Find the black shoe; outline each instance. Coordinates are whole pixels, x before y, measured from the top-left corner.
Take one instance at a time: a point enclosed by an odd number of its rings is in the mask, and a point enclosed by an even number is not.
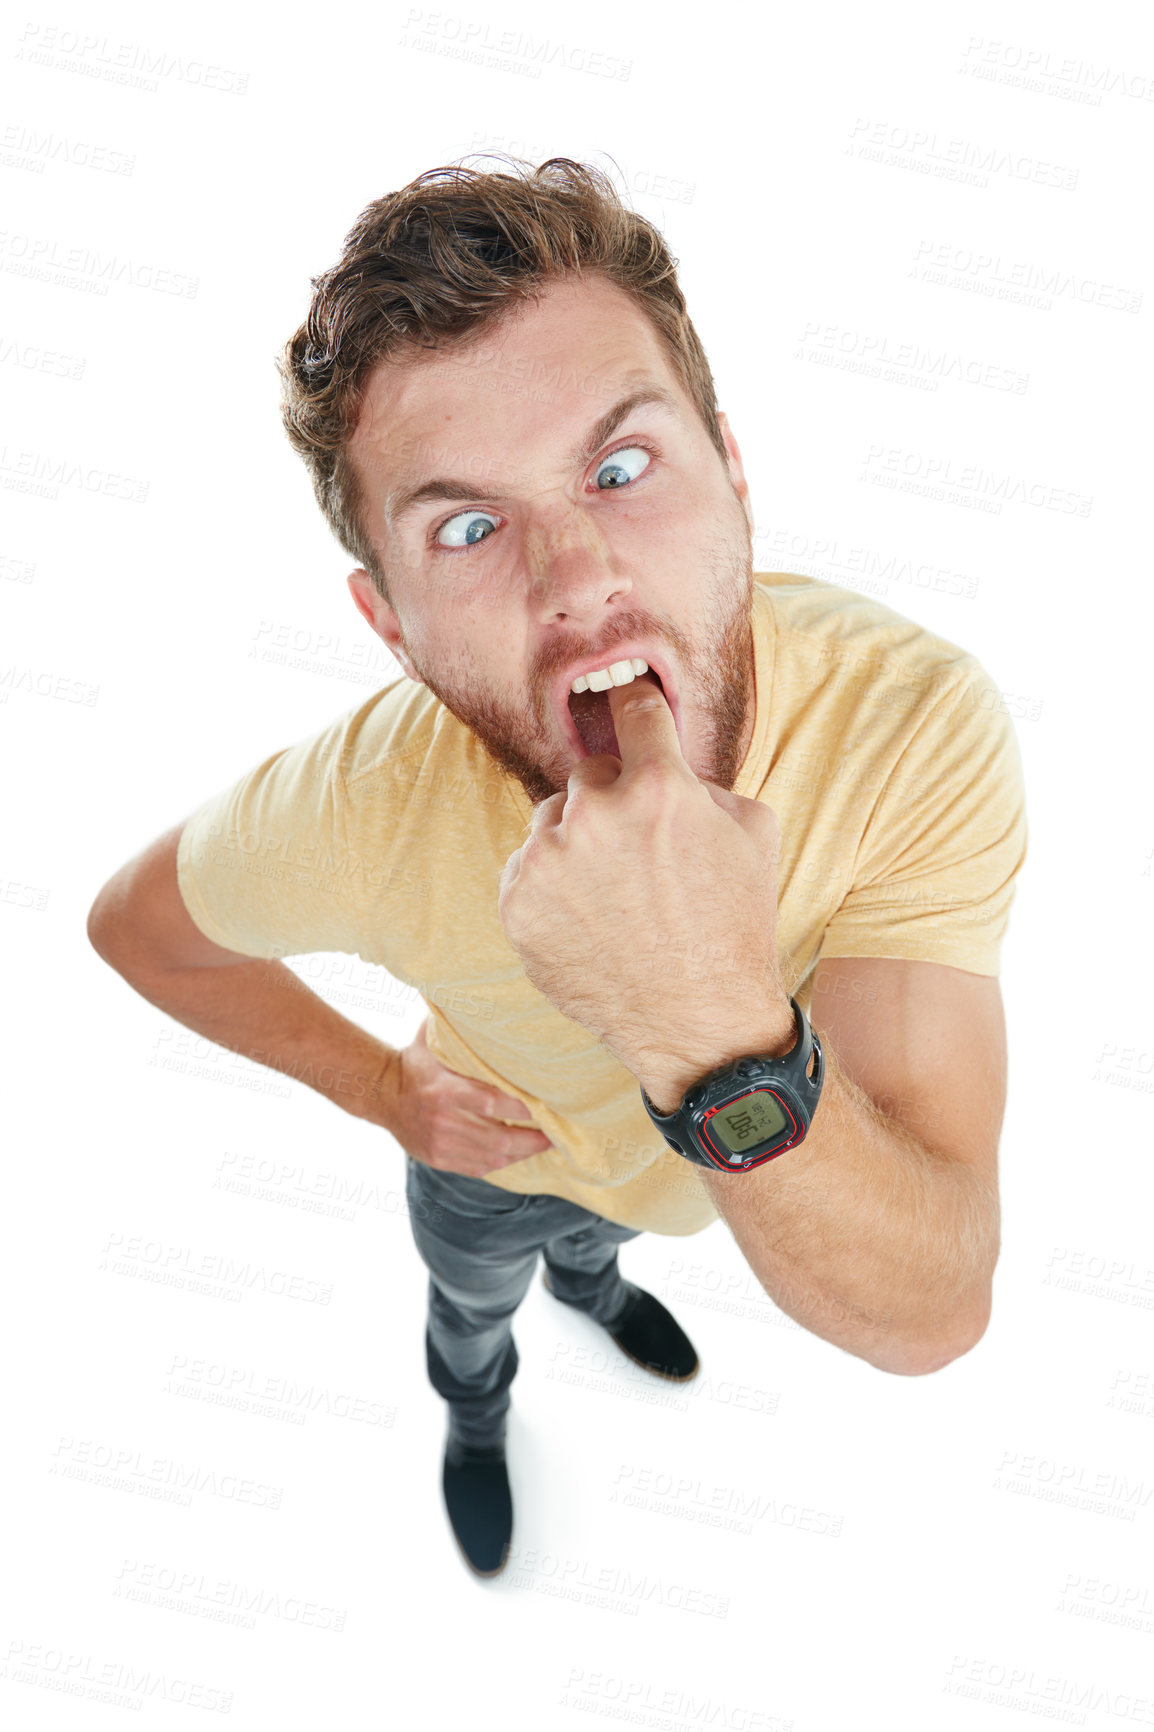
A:
[[[696,1375],[699,1368],[698,1356],[690,1340],[670,1312],[651,1294],[626,1281],[629,1298],[623,1311],[613,1323],[605,1326],[612,1340],[626,1356],[649,1371],[673,1381],[689,1381]],[[546,1269],[543,1274],[544,1285],[552,1294],[553,1290]]]
[[[445,1448],[442,1476],[443,1497],[455,1537],[469,1567],[478,1575],[489,1577],[499,1574],[506,1564],[511,1539],[513,1511],[504,1444],[481,1447],[462,1444],[451,1432]]]

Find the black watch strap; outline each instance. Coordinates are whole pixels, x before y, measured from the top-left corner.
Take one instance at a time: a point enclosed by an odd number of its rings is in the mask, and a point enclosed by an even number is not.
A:
[[[801,1143],[807,1133],[820,1097],[824,1073],[824,1056],[821,1045],[797,999],[791,999],[797,1037],[791,1050],[783,1056],[754,1055],[737,1059],[706,1075],[687,1089],[678,1107],[671,1114],[658,1114],[642,1087],[641,1094],[647,1113],[671,1147],[691,1161],[709,1169],[733,1173],[750,1171]],[[737,1107],[722,1137],[713,1121],[717,1114],[730,1105]],[[813,1056],[813,1076],[805,1074]],[[765,1127],[765,1135],[757,1137],[759,1123]]]

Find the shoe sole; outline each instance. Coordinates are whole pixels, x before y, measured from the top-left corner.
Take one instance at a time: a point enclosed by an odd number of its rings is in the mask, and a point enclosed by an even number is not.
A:
[[[487,1571],[479,1569],[469,1558],[460,1543],[450,1519],[449,1523],[455,1544],[462,1559],[471,1573],[481,1579],[492,1579],[503,1573],[507,1566],[509,1551],[507,1546],[505,1556],[501,1563],[495,1569]]]
[[[640,1360],[625,1347],[610,1332],[610,1338],[621,1353],[635,1364],[653,1375],[674,1383],[686,1383],[693,1380],[701,1370],[699,1357],[692,1371],[685,1374],[679,1374],[663,1371]],[[551,1296],[556,1297],[548,1280],[548,1271],[542,1271],[542,1283]]]

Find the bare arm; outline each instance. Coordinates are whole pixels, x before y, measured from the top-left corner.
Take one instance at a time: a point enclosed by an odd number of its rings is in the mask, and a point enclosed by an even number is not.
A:
[[[96,950],[140,995],[179,1022],[220,1045],[304,1083],[344,1110],[388,1130],[409,1154],[431,1166],[476,1177],[549,1149],[549,1138],[532,1126],[523,1103],[495,1088],[446,1069],[427,1048],[423,1027],[409,1047],[398,1051],[331,1008],[280,961],[250,958],[209,941],[190,917],[180,892],[175,862],[182,824],[175,826],[117,872],[99,892],[88,917],[88,937]]]
[[[220,1045],[303,1082],[355,1116],[388,1126],[389,1076],[400,1053],[331,1008],[280,961],[254,959],[216,945],[193,922],[181,897],[176,871],[176,852],[183,826],[174,827],[118,871],[99,892],[88,917],[88,937],[96,950],[138,993],[174,1019]]]
[[[992,1281],[1000,1246],[998,1146],[1008,1083],[1005,1024],[998,979],[922,961],[822,958],[814,974],[813,1023],[823,1041],[828,1070],[810,1135],[780,1158],[741,1176],[701,1169],[702,1179],[760,1282],[779,1306],[812,1332],[885,1371],[914,1375],[935,1371],[965,1353],[982,1337],[991,1315]],[[659,1110],[671,1110],[698,1072],[660,1079]],[[785,1049],[787,1012],[781,1047],[739,1042],[732,1052]]]

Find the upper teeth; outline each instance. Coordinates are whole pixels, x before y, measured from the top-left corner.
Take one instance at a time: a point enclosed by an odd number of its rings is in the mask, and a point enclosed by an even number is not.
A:
[[[649,670],[646,661],[638,657],[616,662],[603,669],[595,670],[577,677],[571,684],[570,691],[576,694],[587,689],[598,691],[606,690],[612,685],[623,685],[631,682],[638,675]]]

